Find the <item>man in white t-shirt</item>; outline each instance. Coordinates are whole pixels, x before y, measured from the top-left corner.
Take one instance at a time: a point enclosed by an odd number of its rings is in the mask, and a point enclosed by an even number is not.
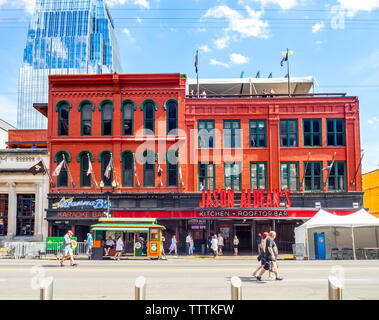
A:
[[[215,259],[218,255],[218,242],[217,235],[214,235],[211,241],[211,247],[214,253],[214,254]]]
[[[190,255],[190,249],[191,239],[191,235],[189,232],[186,238],[186,254],[189,255]]]
[[[122,240],[121,236],[119,236],[116,242],[116,250],[115,259],[119,261],[123,250],[124,244]]]
[[[218,240],[219,255],[223,255],[224,240],[221,234],[219,232],[217,240]]]

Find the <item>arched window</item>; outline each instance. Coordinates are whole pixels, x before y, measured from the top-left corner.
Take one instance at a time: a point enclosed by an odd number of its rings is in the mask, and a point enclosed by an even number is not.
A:
[[[93,104],[89,101],[84,101],[80,103],[79,108],[78,108],[81,113],[81,135],[84,136],[91,136],[92,134],[92,113],[94,110],[94,108]]]
[[[94,159],[92,153],[89,151],[81,151],[78,156],[78,160],[80,163],[80,186],[83,187],[91,187],[91,181],[92,183],[91,177],[91,173],[87,175],[89,167],[89,161],[93,163]]]
[[[68,173],[65,165],[64,163],[60,170],[60,172],[57,178],[57,187],[68,187]],[[58,151],[55,156],[54,158],[54,162],[55,160],[57,166],[64,160],[64,156],[67,163],[71,162],[71,158],[68,152],[64,151]]]
[[[145,150],[143,153],[142,158],[142,162],[144,165],[144,187],[154,187],[155,185],[155,161],[157,160],[157,156],[153,150]]]
[[[170,135],[177,135],[178,123],[178,105],[176,100],[170,99],[165,103],[165,107],[164,107],[167,113],[167,134]]]
[[[127,151],[122,152],[121,157],[123,171],[122,176],[122,183],[123,187],[133,187],[134,185],[134,156],[132,151],[127,150]]]
[[[105,101],[100,104],[99,110],[102,112],[102,135],[105,136],[110,136],[112,135],[113,121],[113,103],[110,101]]]
[[[178,151],[176,150],[168,150],[166,154],[167,172],[167,187],[177,187],[178,185]]]
[[[127,100],[123,102],[122,107],[122,135],[133,135],[134,126],[133,125],[134,116],[134,112],[136,109],[134,102],[130,100]]]
[[[144,101],[141,107],[141,108],[144,112],[144,134],[147,135],[154,135],[155,133],[155,111],[157,110],[157,106],[156,103],[152,100],[148,100]]]
[[[109,151],[103,151],[99,156],[99,160],[101,163],[101,178],[103,182],[105,187],[110,187],[112,184],[113,172],[113,168],[112,170],[113,165],[111,164],[110,165],[111,158],[111,152]],[[109,164],[111,167],[110,172],[108,177],[105,176],[106,170]]]
[[[59,114],[58,119],[58,135],[61,136],[68,136],[69,134],[69,113],[71,106],[67,101],[60,101],[56,106],[56,110]]]

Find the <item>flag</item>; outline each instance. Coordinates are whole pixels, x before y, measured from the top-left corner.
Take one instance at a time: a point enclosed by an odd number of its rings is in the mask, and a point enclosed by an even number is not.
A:
[[[198,49],[196,52],[195,62],[194,64],[195,68],[197,74],[198,72]]]
[[[110,159],[108,164],[104,173],[104,176],[108,179],[110,179],[110,175],[112,167],[112,159]]]
[[[136,178],[137,182],[137,187],[140,187],[140,183],[138,177],[137,171],[135,157],[133,153],[134,163],[134,174]]]
[[[182,176],[182,172],[180,162],[179,165],[179,177],[182,188],[184,185]]]
[[[65,161],[63,159],[56,168],[52,174],[52,176],[59,176],[61,170],[63,166]]]
[[[334,158],[330,165],[324,168],[322,169],[324,170],[328,170],[329,172],[332,168],[334,164]]]
[[[34,175],[39,174],[37,173],[45,172],[44,166],[42,160],[36,164],[29,169],[28,171],[32,173]]]
[[[285,61],[288,61],[288,52],[286,52],[286,53],[282,60],[281,61],[281,66],[283,66]]]
[[[157,172],[159,177],[161,177],[163,171],[161,167],[160,166],[159,161],[158,163],[158,167]]]
[[[93,170],[91,162],[89,156],[88,159],[88,169],[86,174],[87,176],[91,174],[93,174]]]

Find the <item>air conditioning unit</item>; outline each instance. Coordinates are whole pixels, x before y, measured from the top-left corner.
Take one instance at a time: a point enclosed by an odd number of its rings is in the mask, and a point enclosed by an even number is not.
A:
[[[321,209],[321,202],[315,202],[315,208],[317,209]]]

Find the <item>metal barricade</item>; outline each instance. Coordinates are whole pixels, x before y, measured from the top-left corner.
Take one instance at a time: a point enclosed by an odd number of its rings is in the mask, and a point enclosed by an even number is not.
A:
[[[7,253],[0,256],[3,258],[13,258],[17,259],[26,258],[39,258],[42,256],[46,256],[55,257],[59,260],[63,255],[63,251],[62,247],[63,243],[54,243],[54,245],[49,244],[48,247],[46,242],[6,242],[5,241],[3,251]],[[86,251],[87,247],[85,242],[77,242],[77,247],[73,250],[74,256],[86,256]]]

